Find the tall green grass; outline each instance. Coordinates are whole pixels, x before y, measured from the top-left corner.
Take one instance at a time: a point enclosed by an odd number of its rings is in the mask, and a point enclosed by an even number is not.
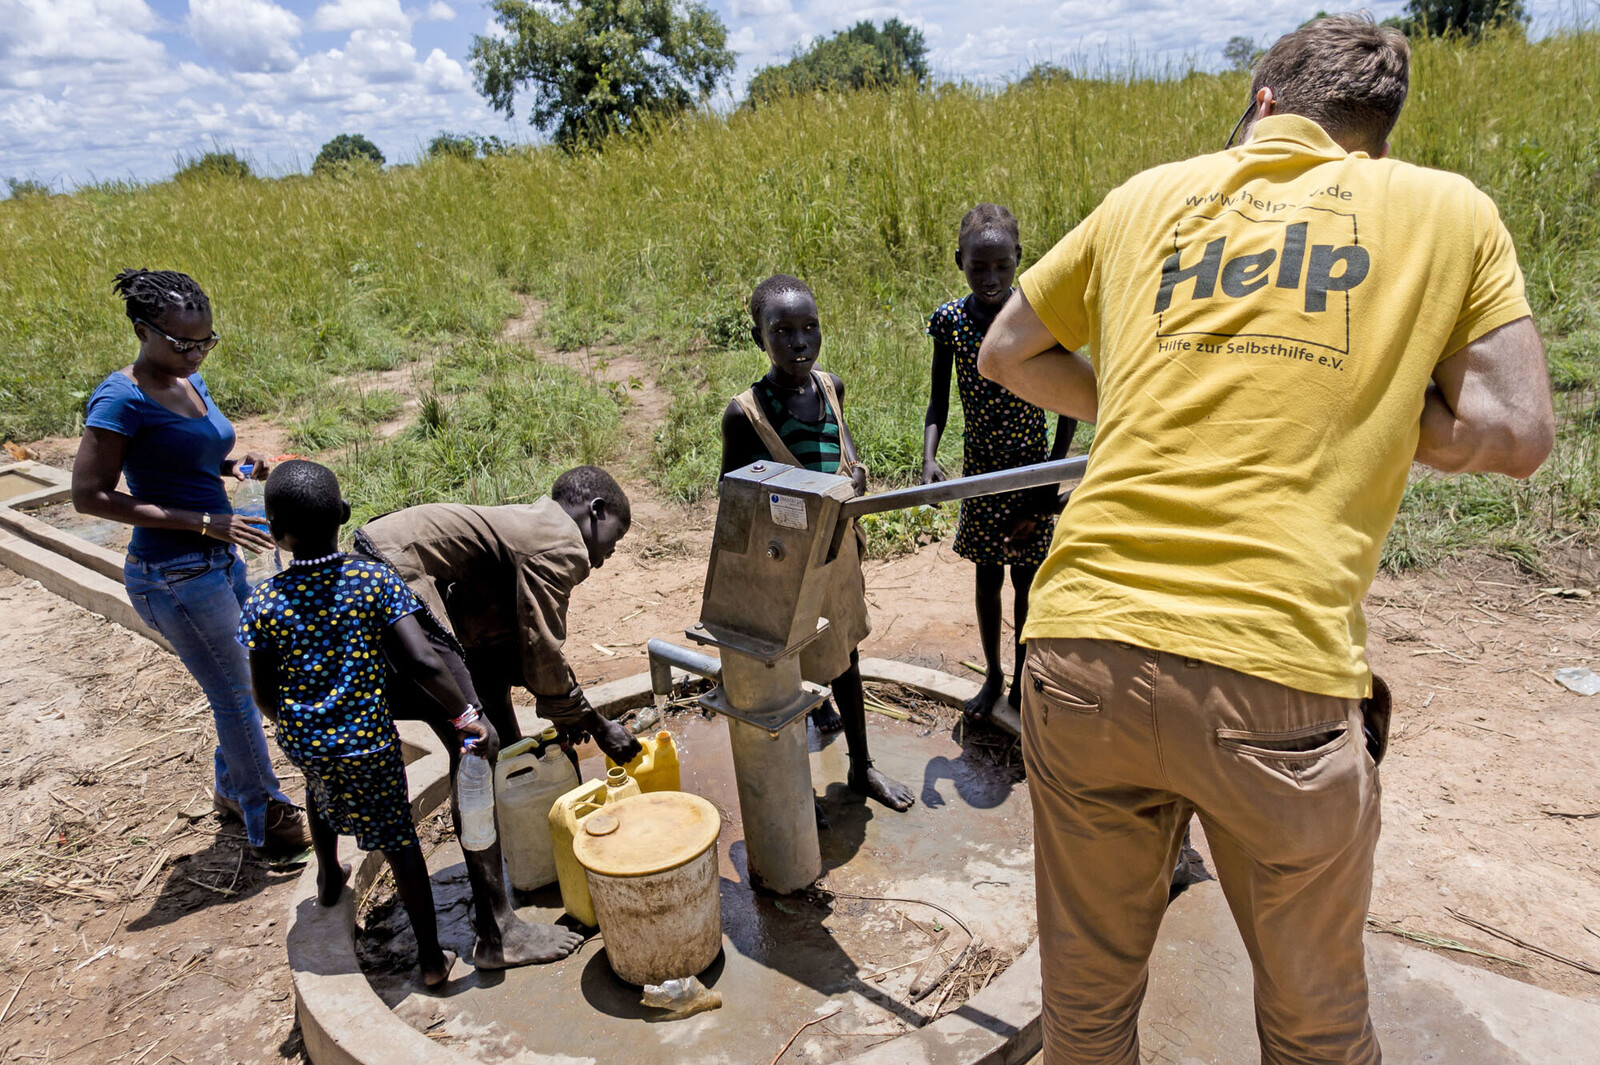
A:
[[[0,431],[20,437],[76,431],[85,396],[102,374],[131,357],[130,336],[109,291],[110,274],[123,265],[169,266],[190,271],[212,292],[226,341],[205,372],[228,410],[274,414],[311,442],[345,448],[347,472],[390,502],[465,491],[491,500],[530,491],[544,474],[505,475],[503,463],[520,454],[533,472],[551,455],[607,456],[618,409],[583,380],[510,367],[518,357],[490,343],[519,290],[547,298],[546,338],[569,349],[610,338],[648,352],[675,400],[655,436],[657,481],[673,495],[691,499],[714,485],[721,406],[763,371],[764,359],[747,341],[742,304],[754,283],[774,271],[800,274],[817,290],[826,337],[822,363],[845,378],[853,430],[876,477],[907,479],[920,467],[921,412],[927,400],[927,314],[964,289],[950,255],[960,214],[980,199],[1007,203],[1021,220],[1026,261],[1043,252],[1115,186],[1144,167],[1219,148],[1248,92],[1243,74],[1085,78],[995,90],[956,85],[792,99],[726,116],[691,116],[629,134],[594,154],[570,156],[547,150],[328,178],[171,183],[0,203],[0,353]],[[1600,35],[1575,33],[1531,43],[1507,35],[1478,44],[1423,42],[1416,48],[1411,99],[1392,139],[1397,157],[1465,173],[1494,196],[1515,238],[1568,418],[1555,457],[1531,483],[1492,478],[1419,479],[1409,491],[1389,556],[1392,564],[1426,561],[1467,542],[1537,542],[1594,515],[1600,502],[1593,411],[1600,359]],[[448,446],[420,432],[378,443],[329,380],[358,369],[388,367],[431,347],[476,366],[463,387],[438,390],[434,409],[450,412]]]

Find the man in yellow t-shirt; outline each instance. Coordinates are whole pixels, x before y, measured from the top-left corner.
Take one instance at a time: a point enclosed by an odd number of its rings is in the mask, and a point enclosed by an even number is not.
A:
[[[1387,160],[1387,137],[1405,100],[1409,54],[1404,37],[1357,16],[1320,19],[1281,39],[1257,65],[1240,147],[1143,172],[1127,181],[1029,271],[983,342],[979,369],[1027,401],[1098,425],[1089,464],[1033,586],[1023,698],[1025,752],[1035,812],[1047,1065],[1132,1065],[1138,1060],[1137,1013],[1174,859],[1190,815],[1199,814],[1228,900],[1252,958],[1264,1063],[1365,1065],[1381,1060],[1369,1017],[1361,938],[1379,826],[1379,777],[1364,735],[1362,701],[1372,690],[1361,607],[1414,459],[1442,469],[1530,475],[1551,448],[1553,416],[1544,357],[1510,239],[1491,200],[1462,177]]]

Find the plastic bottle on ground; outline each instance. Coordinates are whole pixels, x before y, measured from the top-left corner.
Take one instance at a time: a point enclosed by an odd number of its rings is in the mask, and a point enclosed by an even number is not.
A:
[[[464,849],[478,851],[487,849],[496,841],[493,773],[486,758],[470,753],[462,758],[457,778],[457,798],[461,820],[459,841]]]

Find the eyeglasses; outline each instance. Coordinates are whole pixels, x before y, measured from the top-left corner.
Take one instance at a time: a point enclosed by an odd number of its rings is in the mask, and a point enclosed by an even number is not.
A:
[[[145,319],[135,319],[140,323],[155,331],[167,339],[176,353],[184,354],[196,349],[204,353],[211,351],[220,341],[220,336],[214,330],[208,338],[198,340],[177,338],[166,333]]]
[[[1253,96],[1238,120],[1224,145],[1225,151],[1233,147],[1235,139],[1239,134],[1245,123],[1257,106],[1257,102]]]

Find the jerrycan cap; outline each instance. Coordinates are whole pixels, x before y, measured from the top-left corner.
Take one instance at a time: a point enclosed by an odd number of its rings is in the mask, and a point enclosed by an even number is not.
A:
[[[584,868],[597,874],[615,877],[641,877],[668,871],[693,861],[715,845],[720,829],[720,816],[714,806],[702,797],[682,792],[654,792],[606,803],[603,813],[595,813],[583,821],[587,829],[574,840],[574,855]]]
[[[606,813],[595,813],[584,820],[584,831],[591,836],[604,836],[615,832],[619,828],[619,823],[615,817]]]

